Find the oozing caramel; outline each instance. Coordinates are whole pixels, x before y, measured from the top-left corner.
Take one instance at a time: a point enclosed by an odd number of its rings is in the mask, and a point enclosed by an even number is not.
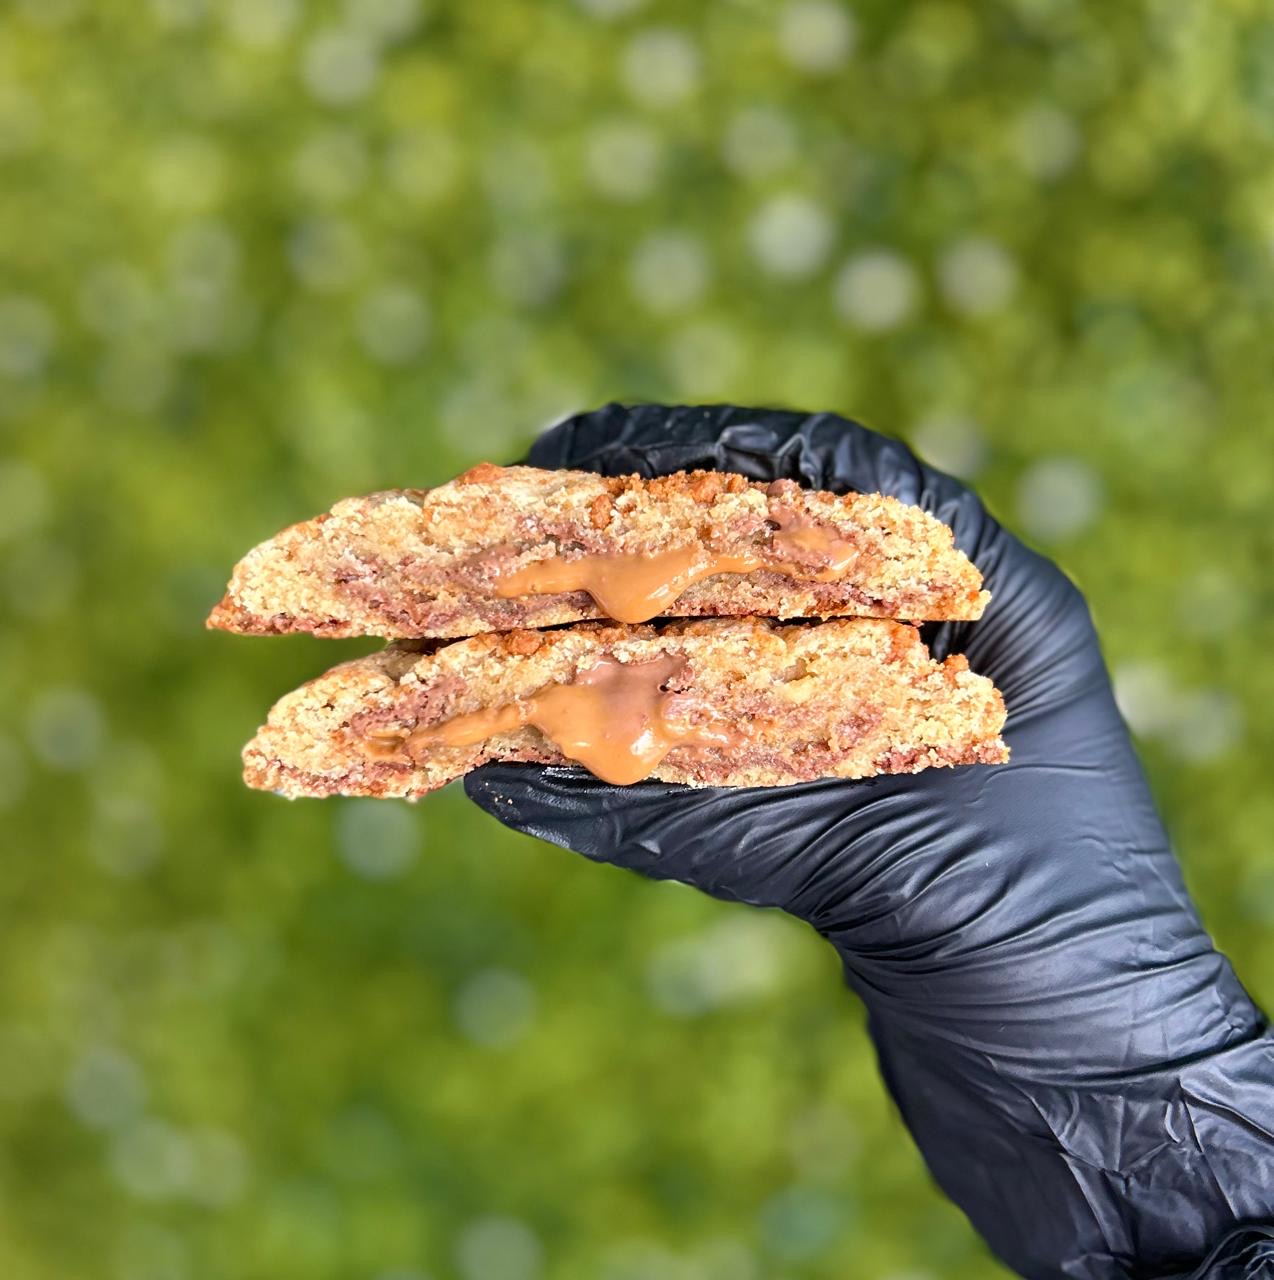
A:
[[[555,558],[537,561],[498,577],[495,593],[504,598],[585,590],[607,616],[624,623],[640,623],[657,616],[690,586],[721,573],[745,574],[763,569],[813,581],[836,581],[850,568],[858,552],[856,544],[801,514],[781,515],[769,543],[742,550],[715,551],[701,544],[655,553],[588,554],[567,559]]]
[[[693,725],[677,713],[681,696],[662,687],[684,670],[685,660],[669,654],[644,662],[628,664],[607,656],[568,684],[550,684],[524,700],[459,715],[439,724],[418,728],[405,735],[375,734],[367,740],[370,753],[381,757],[402,753],[413,759],[433,748],[471,746],[525,725],[533,725],[568,758],[579,762],[604,781],[626,785],[646,778],[672,749],[685,746],[730,746],[737,735],[721,726]]]

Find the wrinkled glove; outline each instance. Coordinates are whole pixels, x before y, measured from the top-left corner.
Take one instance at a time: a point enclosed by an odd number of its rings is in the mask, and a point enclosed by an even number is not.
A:
[[[809,923],[839,951],[849,984],[865,1003],[884,1078],[933,1175],[1006,1265],[1029,1277],[1194,1277],[1211,1280],[1274,1274],[1274,1044],[1263,1017],[1200,925],[1117,708],[1084,598],[1060,570],[1001,528],[967,487],[919,462],[904,445],[833,415],[739,409],[612,405],[558,424],[533,445],[530,464],[647,476],[693,467],[731,471],[762,481],[789,478],[816,489],[889,493],[942,519],[983,574],[993,599],[982,621],[925,627],[935,658],[960,651],[1005,694],[1011,764],[765,789],[695,789],[655,782],[614,788],[578,768],[490,764],[465,780],[469,797],[507,825],[605,862],[694,885],[715,897],[782,909]]]

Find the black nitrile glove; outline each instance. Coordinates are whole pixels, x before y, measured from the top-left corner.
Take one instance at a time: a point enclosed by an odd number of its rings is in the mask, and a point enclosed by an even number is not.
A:
[[[736,408],[610,407],[563,422],[535,442],[529,463],[649,476],[702,467],[836,491],[879,491],[920,506],[954,527],[957,543],[983,572],[993,600],[982,621],[926,628],[936,658],[960,651],[1005,694],[1010,765],[948,769],[852,782],[833,780],[776,789],[695,789],[653,782],[617,789],[576,768],[490,765],[469,776],[465,789],[478,804],[513,828],[656,878],[676,878],[720,898],[781,908],[808,922],[838,949],[849,983],[865,1002],[884,1077],[934,1176],[1003,1261],[1026,1277],[1195,1277],[1218,1280],[1274,1275],[1274,1045],[1264,1019],[1199,924],[1114,700],[1086,604],[1064,574],[1000,527],[966,486],[920,463],[904,445],[837,417]]]

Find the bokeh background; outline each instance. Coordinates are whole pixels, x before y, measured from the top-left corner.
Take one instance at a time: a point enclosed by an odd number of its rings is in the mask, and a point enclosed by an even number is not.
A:
[[[1124,705],[1208,923],[1258,999],[1274,1005],[1271,500],[1274,495],[1274,13],[1260,0],[855,1],[645,0],[6,0],[0,15],[0,1263],[5,1280],[820,1280],[963,1280],[1004,1275],[929,1182],[880,1086],[860,1016],[827,949],[795,923],[642,881],[504,832],[451,789],[422,803],[287,802],[241,788],[236,754],[276,695],[367,645],[206,635],[201,622],[238,554],[279,527],[360,490],[437,483],[481,459],[510,460],[554,417],[610,399],[724,400],[838,410],[905,437],[930,460],[978,483],[995,512],[1063,563],[1089,592]]]

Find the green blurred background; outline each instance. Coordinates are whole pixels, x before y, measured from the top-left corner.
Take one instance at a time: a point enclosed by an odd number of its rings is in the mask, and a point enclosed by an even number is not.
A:
[[[830,951],[795,923],[642,881],[504,832],[451,789],[419,805],[285,801],[240,787],[237,754],[275,696],[366,645],[206,635],[201,623],[236,558],[257,540],[356,491],[439,482],[482,458],[509,460],[553,417],[614,398],[720,400],[839,410],[906,437],[929,459],[978,483],[995,511],[1068,567],[1090,594],[1124,704],[1208,923],[1258,998],[1274,1005],[1271,597],[1274,377],[1274,11],[1260,0],[942,2],[673,0],[7,0],[0,12],[0,957],[0,1273],[8,1280],[354,1279],[363,1280],[937,1280],[1004,1275],[929,1182],[880,1086],[860,1016]]]

